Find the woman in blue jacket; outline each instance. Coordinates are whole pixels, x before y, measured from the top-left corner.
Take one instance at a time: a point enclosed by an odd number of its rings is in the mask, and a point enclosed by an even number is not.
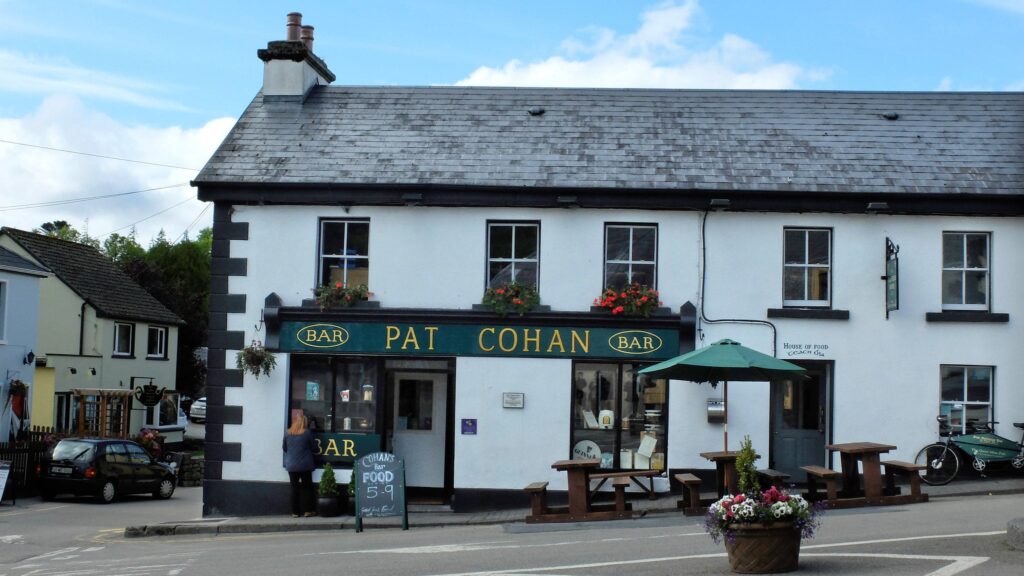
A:
[[[307,428],[307,420],[305,416],[300,414],[295,416],[283,439],[284,465],[289,475],[291,487],[291,505],[293,517],[304,516],[308,517],[317,515],[314,509],[314,494],[312,480],[312,472],[315,468],[314,455],[315,447],[312,433]]]

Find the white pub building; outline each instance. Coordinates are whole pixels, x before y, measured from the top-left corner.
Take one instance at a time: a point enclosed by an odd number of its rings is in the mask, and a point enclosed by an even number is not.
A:
[[[826,443],[876,440],[899,447],[890,455],[906,461],[939,435],[935,415],[948,414],[956,427],[973,418],[998,420],[997,433],[1014,437],[1011,421],[1024,419],[1024,220],[1024,96],[1020,93],[928,93],[345,86],[312,51],[311,28],[300,37],[296,17],[289,38],[258,51],[265,70],[263,86],[193,184],[215,210],[204,513],[241,515],[287,512],[288,476],[282,467],[281,438],[292,412],[302,410],[316,426],[323,454],[345,482],[355,456],[384,449],[405,459],[410,497],[443,502],[458,511],[527,504],[523,486],[543,479],[556,494],[567,482],[550,464],[581,455],[601,457],[603,468],[713,472],[699,453],[722,448],[723,429],[715,417],[723,386],[648,379],[637,370],[724,337],[806,367],[812,378],[793,382],[729,384],[730,449],[749,434],[765,465],[800,478],[801,464],[832,465]],[[635,282],[659,290],[662,305],[651,317],[625,316],[593,305],[608,285],[620,289]],[[541,305],[525,314],[500,315],[480,305],[485,290],[512,281],[537,287]],[[258,379],[235,368],[236,353],[256,338],[276,353],[277,369]],[[368,286],[369,301],[323,311],[312,298],[317,285]],[[657,491],[669,491],[668,473],[654,481]]]

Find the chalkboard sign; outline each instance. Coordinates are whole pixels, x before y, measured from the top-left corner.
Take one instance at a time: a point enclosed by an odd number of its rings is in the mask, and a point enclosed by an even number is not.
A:
[[[10,461],[0,461],[0,502],[2,502],[5,489],[6,485],[9,475],[10,471],[11,463]]]
[[[393,454],[384,452],[375,452],[356,459],[353,472],[355,476],[355,500],[356,532],[362,532],[362,517],[380,517],[401,516],[403,520],[403,530],[408,529],[408,518],[405,497],[405,479],[404,462]]]

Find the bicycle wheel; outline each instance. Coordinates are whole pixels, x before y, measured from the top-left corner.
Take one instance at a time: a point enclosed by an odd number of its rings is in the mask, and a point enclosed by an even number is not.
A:
[[[952,448],[948,449],[945,444],[937,443],[925,446],[918,454],[915,460],[916,464],[927,466],[921,475],[921,480],[930,485],[945,485],[955,478],[959,471],[960,465],[959,457]]]

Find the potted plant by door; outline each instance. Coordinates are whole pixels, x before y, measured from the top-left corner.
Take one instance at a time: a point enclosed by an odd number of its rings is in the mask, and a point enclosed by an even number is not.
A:
[[[740,494],[725,496],[711,505],[707,513],[705,526],[714,541],[718,542],[724,538],[731,569],[738,573],[768,573],[789,572],[797,569],[801,539],[811,539],[819,523],[820,508],[811,505],[802,497],[774,487],[761,491],[754,463],[757,457],[749,437],[745,437],[736,460]]]
[[[341,510],[340,496],[338,487],[333,469],[330,463],[325,463],[322,476],[318,485],[318,497],[317,508],[319,516],[328,517],[334,517],[339,515]]]

